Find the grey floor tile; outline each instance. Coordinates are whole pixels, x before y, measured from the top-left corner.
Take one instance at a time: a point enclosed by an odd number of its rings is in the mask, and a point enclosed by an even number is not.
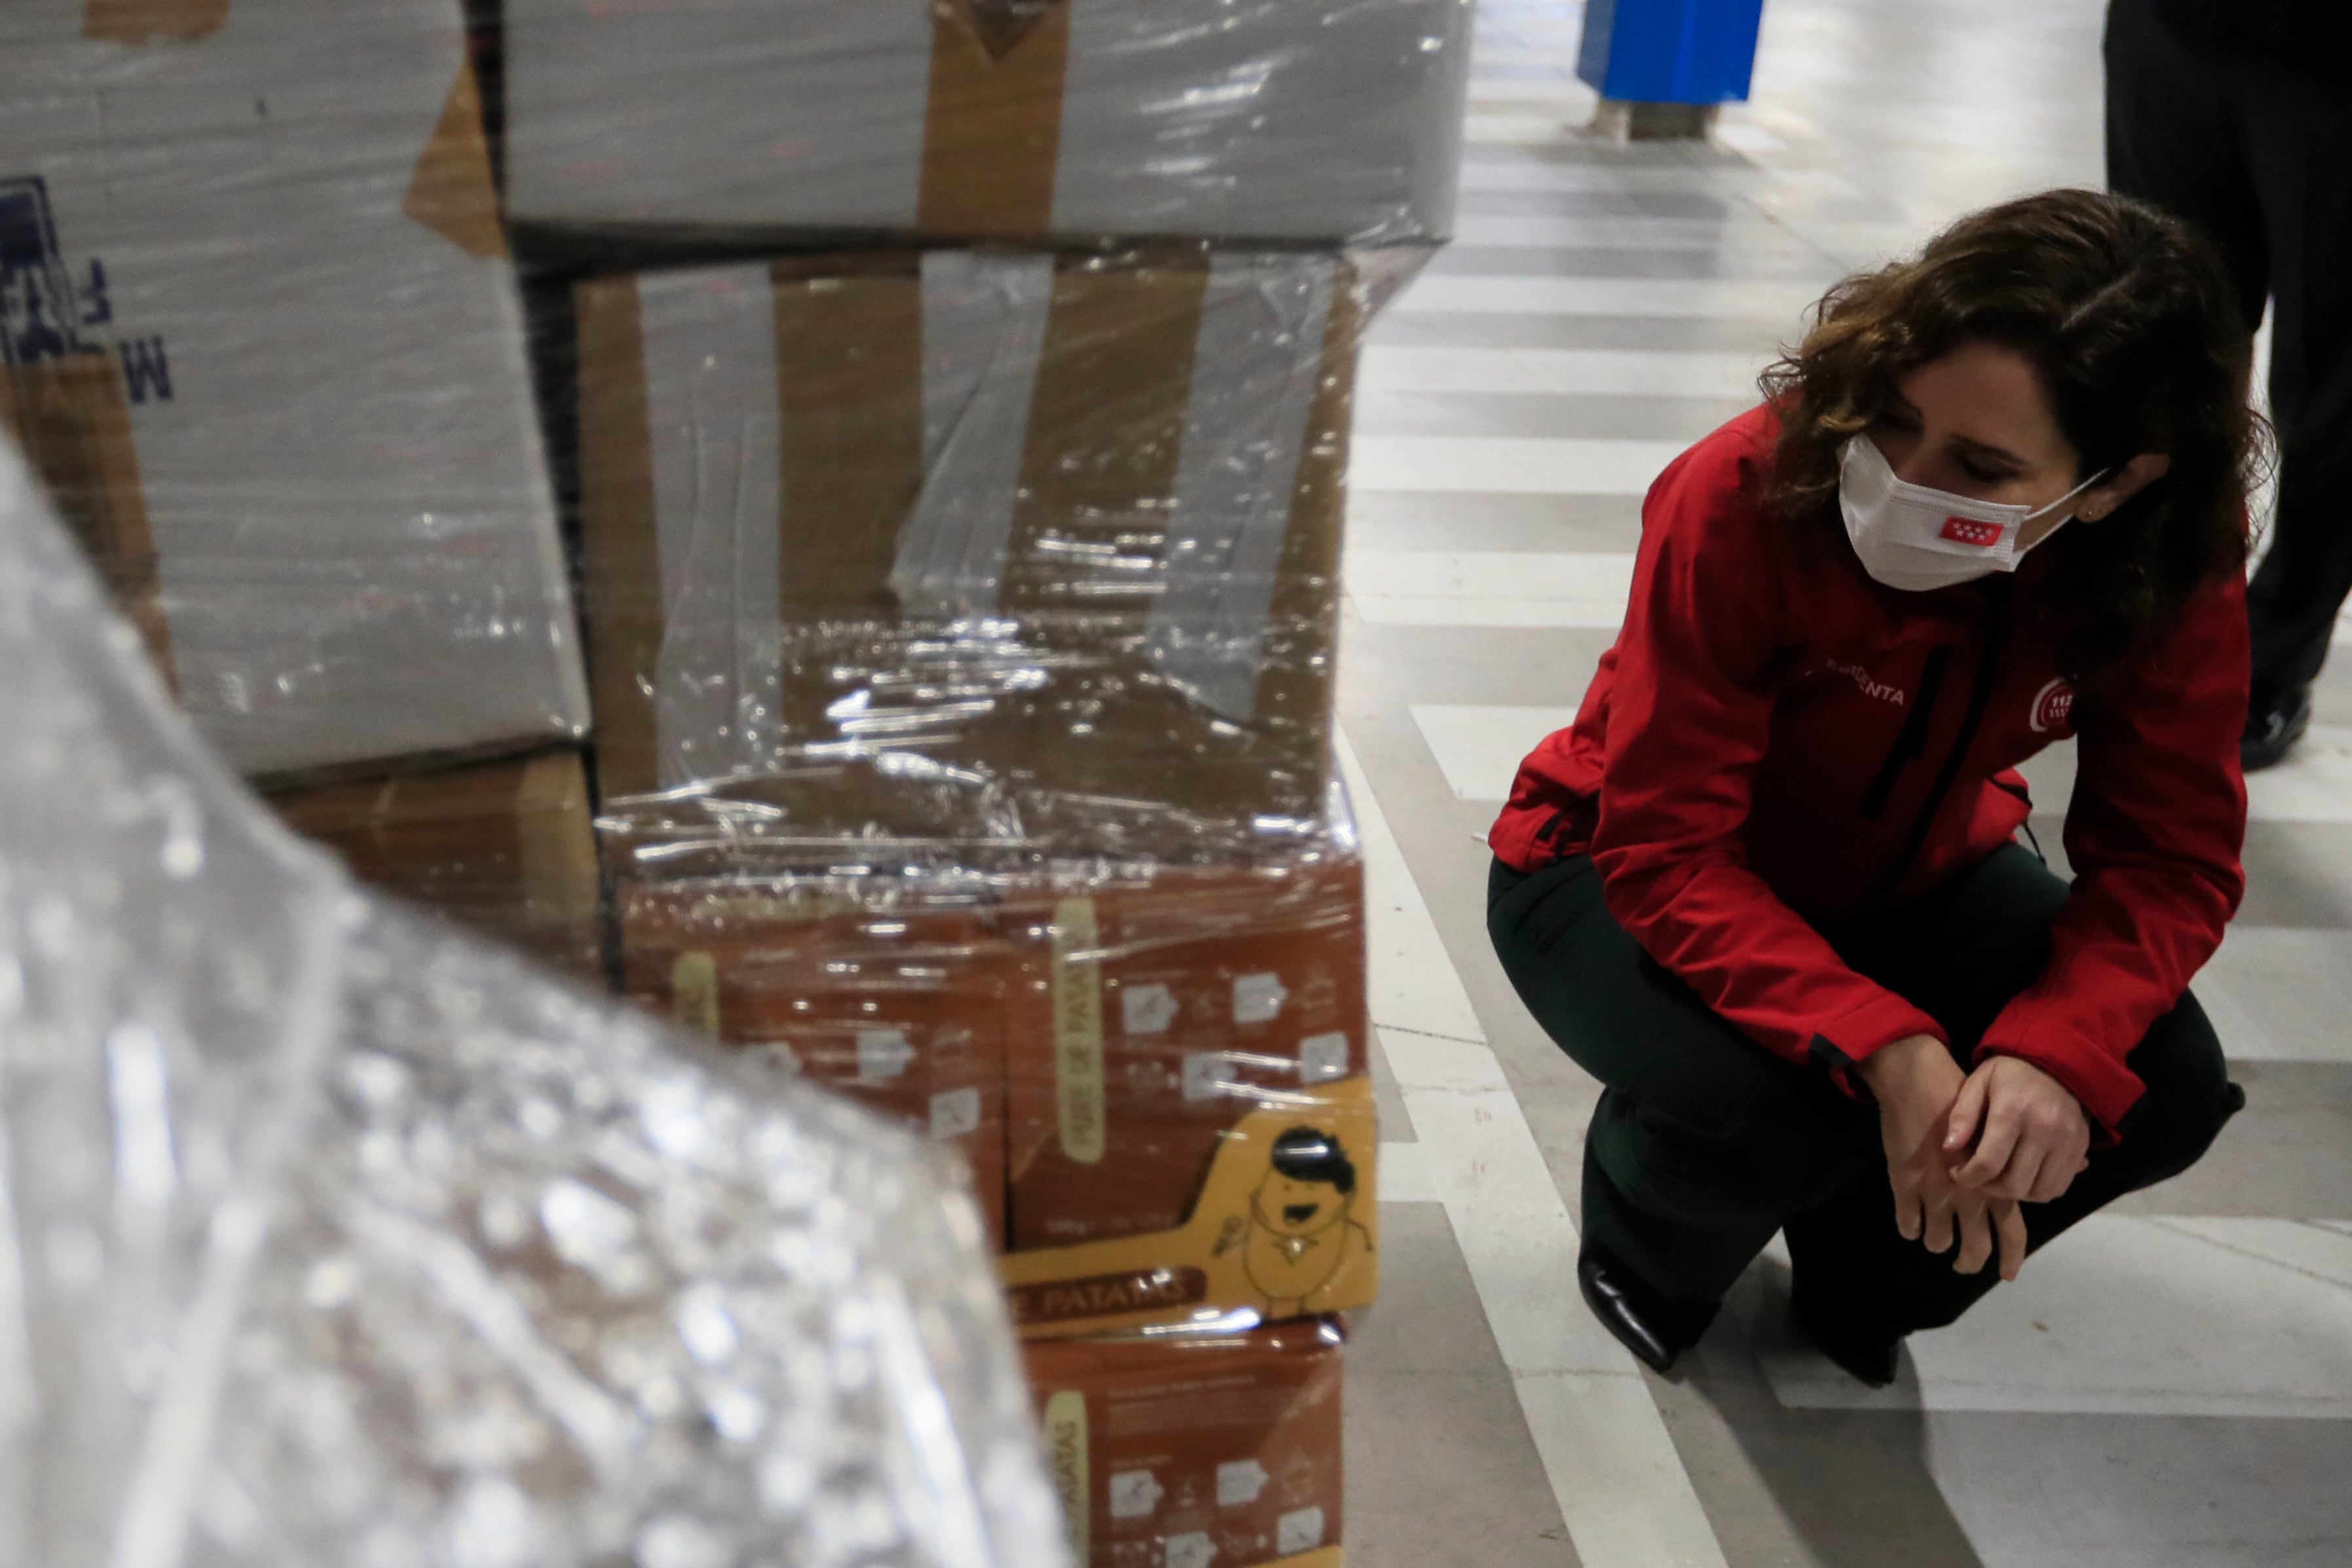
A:
[[[1379,1136],[1382,1142],[1408,1142],[1417,1141],[1413,1126],[1400,1088],[1384,1055],[1376,1049],[1370,1053],[1370,1069]]]
[[[2117,1213],[2237,1215],[2322,1220],[2352,1218],[2352,1068],[2336,1064],[2239,1061],[2232,1064],[2231,1076],[2246,1091],[2248,1104],[2200,1163],[2180,1176],[2116,1205]]]
[[[1391,1206],[1382,1212],[1383,1299],[1352,1323],[1345,1388],[1348,1558],[1349,1568],[1423,1568],[1454,1563],[1496,1568],[1569,1568],[1577,1563],[1502,1361],[1442,1206],[1420,1204]]]
[[[2250,824],[2243,858],[2250,887],[2237,919],[2252,925],[2341,929],[2352,926],[2352,824]]]
[[[1945,1414],[1928,1418],[1935,1476],[1988,1568],[2338,1568],[2352,1558],[2352,1422]]]

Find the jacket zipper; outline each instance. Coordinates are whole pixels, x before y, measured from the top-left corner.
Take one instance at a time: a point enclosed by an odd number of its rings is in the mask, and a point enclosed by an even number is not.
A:
[[[1879,818],[1899,777],[1908,763],[1924,753],[1933,713],[1953,650],[1948,646],[1937,646],[1928,652],[1915,703],[1862,804],[1861,814],[1866,821]]]
[[[1952,787],[1979,731],[1984,713],[1989,705],[1998,667],[1999,646],[2006,629],[2010,580],[1996,576],[1985,584],[1987,612],[1983,643],[1973,688],[1960,730],[1922,806],[1900,854],[1889,864],[1874,889],[1870,901],[1874,903],[1886,897],[1919,854],[1940,806]]]

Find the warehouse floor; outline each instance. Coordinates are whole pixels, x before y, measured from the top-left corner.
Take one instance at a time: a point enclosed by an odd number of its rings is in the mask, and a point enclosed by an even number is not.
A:
[[[1595,1089],[1521,1014],[1483,935],[1484,834],[1522,752],[1570,716],[1619,619],[1645,482],[1680,447],[1747,405],[1755,371],[1825,285],[1974,205],[2023,190],[2101,178],[2096,0],[1770,0],[1751,104],[1729,110],[1714,148],[1596,145],[1575,133],[1594,101],[1572,73],[1580,21],[1573,0],[1482,0],[1459,241],[1379,321],[1363,372],[1351,507],[1341,717],[1373,889],[1374,998],[1383,1112],[1383,1300],[1360,1324],[1349,1367],[1349,1568],[1423,1568],[1423,1564],[1904,1568],[2294,1568],[2352,1562],[2352,656],[2326,678],[2312,737],[2289,765],[2254,781],[2246,910],[2197,991],[2221,1027],[2251,1103],[2204,1165],[2081,1228],[1957,1328],[1915,1340],[1896,1387],[1871,1394],[1799,1346],[1784,1324],[1785,1269],[1768,1257],[1675,1380],[1649,1377],[1591,1322],[1572,1283],[1577,1165]],[[2069,759],[2034,769],[2042,843],[2055,846]]]

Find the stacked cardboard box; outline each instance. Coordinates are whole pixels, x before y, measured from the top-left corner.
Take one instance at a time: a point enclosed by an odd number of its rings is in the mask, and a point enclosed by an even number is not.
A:
[[[1339,1537],[1337,1314],[1370,1300],[1378,1269],[1361,878],[1329,771],[1343,488],[1355,351],[1371,307],[1449,223],[1468,15],[1451,0],[1236,7],[1214,0],[795,0],[785,9],[736,0],[507,0],[510,210],[520,232],[572,268],[578,492],[605,863],[626,989],[648,1005],[926,1129],[968,1159],[1066,1479],[1074,1535],[1090,1563],[1337,1563]]]
[[[271,785],[344,781],[354,795],[302,796],[297,819],[318,826],[398,889],[539,942],[583,970],[581,901],[593,937],[593,851],[577,754],[518,767],[511,790],[469,772],[415,776],[447,762],[547,752],[583,738],[590,718],[567,570],[458,0],[25,0],[0,12],[0,424],[24,449],[129,613],[184,707],[235,767]],[[573,781],[568,803],[547,794],[565,768]]]

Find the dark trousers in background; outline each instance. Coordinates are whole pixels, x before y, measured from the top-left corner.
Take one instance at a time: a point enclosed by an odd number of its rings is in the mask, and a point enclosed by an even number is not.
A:
[[[1899,1333],[1951,1323],[1998,1280],[1995,1268],[1967,1276],[1896,1231],[1875,1109],[1845,1095],[1822,1073],[1774,1056],[1721,1018],[1646,954],[1607,910],[1591,858],[1577,856],[1527,876],[1496,862],[1490,876],[1488,929],[1507,973],[1536,1019],[1566,1053],[1607,1087],[1587,1136],[1582,1199],[1583,1233],[1667,1295],[1692,1303],[1716,1303],[1777,1231],[1786,1228],[1799,1289],[1837,1318]],[[1923,900],[1822,930],[1849,966],[1910,1000],[1942,1024],[1962,1065],[2003,1005],[2039,975],[2048,957],[2048,927],[2068,889],[2034,855],[2012,845]],[[2036,1248],[2116,1198],[2187,1170],[2242,1102],[2213,1031],[2193,997],[2184,997],[2127,1058],[2147,1087],[2110,1147],[2093,1150],[2087,1169],[2056,1203],[2025,1205],[2030,1244]]]
[[[2147,200],[2198,225],[2222,250],[2251,329],[2270,300],[2274,310],[2270,393],[2281,452],[2277,514],[2270,549],[2249,590],[2255,711],[2318,675],[2336,616],[2352,589],[2352,83],[2323,74],[2343,63],[2318,59],[2311,71],[2274,57],[2189,45],[2158,15],[2155,0],[2113,0],[2105,35],[2107,174],[2113,190]]]

